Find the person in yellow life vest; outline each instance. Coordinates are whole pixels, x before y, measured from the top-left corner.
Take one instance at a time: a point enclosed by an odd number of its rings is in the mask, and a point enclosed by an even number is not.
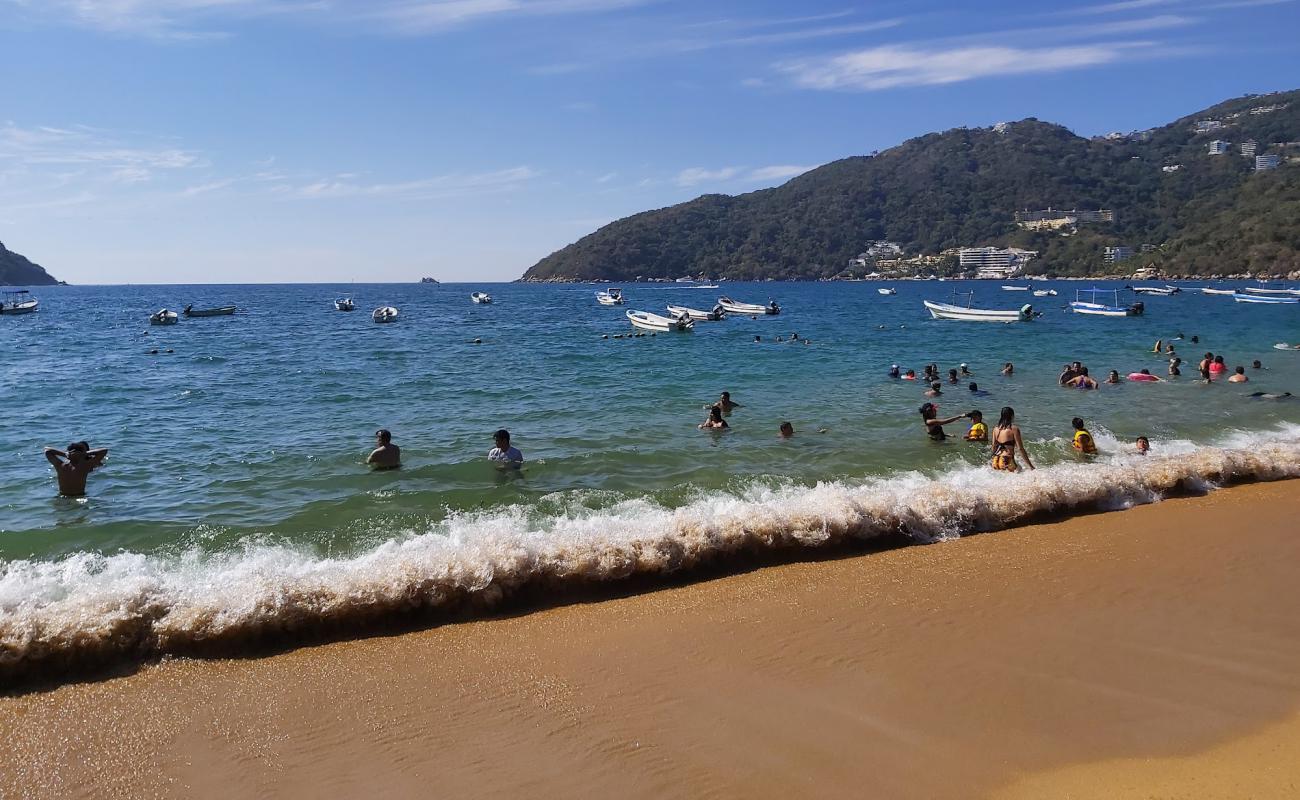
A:
[[[1097,453],[1097,449],[1092,435],[1086,430],[1084,421],[1077,417],[1072,419],[1072,425],[1074,429],[1073,442],[1073,446],[1076,451],[1088,455],[1092,455]]]
[[[966,441],[984,442],[988,442],[988,434],[987,427],[982,420],[982,413],[977,410],[973,410],[968,415],[972,423],[969,430],[964,437]]]

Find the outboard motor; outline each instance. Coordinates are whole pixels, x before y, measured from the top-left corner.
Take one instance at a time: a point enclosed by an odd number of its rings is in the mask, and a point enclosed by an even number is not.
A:
[[[1133,316],[1143,316],[1145,307],[1143,302],[1139,301],[1133,304],[1130,308]]]
[[[1031,304],[1026,304],[1020,309],[1019,315],[1020,321],[1028,321],[1033,319],[1034,313]]]

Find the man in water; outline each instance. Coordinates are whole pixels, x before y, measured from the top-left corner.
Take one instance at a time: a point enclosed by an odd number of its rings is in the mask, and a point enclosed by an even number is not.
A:
[[[964,377],[967,377],[972,375],[966,363],[961,363],[959,366],[960,370],[960,374]]]
[[[896,364],[891,364],[888,374],[888,377],[892,378],[897,379],[901,377],[901,372],[899,366]]]
[[[1137,453],[1143,455],[1148,455],[1150,448],[1149,439],[1145,436],[1140,436],[1136,438],[1135,444]]]
[[[788,439],[794,437],[794,429],[792,423],[785,421],[779,425],[779,438],[784,439]]]
[[[741,407],[741,404],[732,401],[729,391],[724,391],[720,393],[720,398],[717,404],[725,414],[730,414],[733,409]]]
[[[380,470],[394,469],[400,466],[400,448],[391,442],[391,433],[386,429],[381,429],[375,432],[376,447],[368,456],[366,463]]]
[[[68,445],[66,452],[50,447],[44,448],[44,455],[55,469],[58,482],[60,495],[68,497],[83,497],[86,493],[86,481],[90,472],[102,465],[108,453],[107,447],[91,450],[87,442],[79,441]]]
[[[1067,385],[1073,388],[1089,390],[1098,388],[1098,384],[1096,380],[1091,378],[1086,367],[1082,367],[1076,375],[1068,381]]]
[[[519,468],[523,462],[523,457],[521,452],[510,444],[510,432],[505,429],[500,429],[494,435],[495,446],[488,454],[489,460],[497,464],[499,468]]]
[[[1228,378],[1228,382],[1237,383],[1248,382],[1249,378],[1245,374],[1245,369],[1241,366],[1237,366],[1232,376]]]
[[[976,382],[971,382],[968,387],[972,396],[986,396],[989,394],[987,391],[981,390]]]
[[[925,392],[923,396],[930,397],[936,397],[942,394],[940,383],[936,381],[930,385],[930,389]]]

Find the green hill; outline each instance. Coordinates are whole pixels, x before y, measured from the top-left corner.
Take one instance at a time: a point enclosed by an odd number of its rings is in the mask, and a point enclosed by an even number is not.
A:
[[[1158,246],[1125,264],[1129,268],[1152,262],[1172,273],[1283,273],[1300,269],[1300,166],[1286,159],[1300,155],[1300,91],[1234,99],[1152,130],[1114,137],[1082,138],[1060,126],[1032,119],[981,129],[958,129],[922,136],[875,155],[834,161],[773,188],[738,196],[713,195],[619,220],[544,258],[525,273],[523,280],[627,280],[697,274],[734,279],[813,279],[840,275],[871,240],[899,243],[910,256],[966,246],[1009,245],[1040,251],[1032,271],[1068,276],[1115,270],[1102,260],[1106,245]],[[1075,233],[1021,230],[1014,222],[1015,211],[1046,209],[1113,209],[1115,221],[1080,225]],[[1255,160],[1240,155],[1239,144],[1249,139],[1258,142],[1258,152],[1280,154],[1281,168],[1254,173]],[[1207,144],[1217,138],[1233,143],[1226,155],[1210,156]],[[1216,119],[1224,127],[1197,133],[1196,120]],[[1250,111],[1279,105],[1261,114]]]
[[[40,266],[32,262],[25,257],[9,250],[0,242],[0,285],[24,286],[43,285],[54,285],[60,282],[51,276]]]

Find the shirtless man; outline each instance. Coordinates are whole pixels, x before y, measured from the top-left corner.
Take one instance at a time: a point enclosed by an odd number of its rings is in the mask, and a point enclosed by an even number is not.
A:
[[[377,447],[368,456],[366,463],[373,466],[378,470],[385,470],[400,467],[400,447],[391,443],[391,433],[386,429],[379,429],[375,435]]]
[[[45,458],[55,467],[60,495],[68,497],[80,497],[86,495],[86,481],[90,472],[102,465],[108,453],[108,448],[91,449],[86,441],[69,444],[66,453],[50,446],[44,449]]]

